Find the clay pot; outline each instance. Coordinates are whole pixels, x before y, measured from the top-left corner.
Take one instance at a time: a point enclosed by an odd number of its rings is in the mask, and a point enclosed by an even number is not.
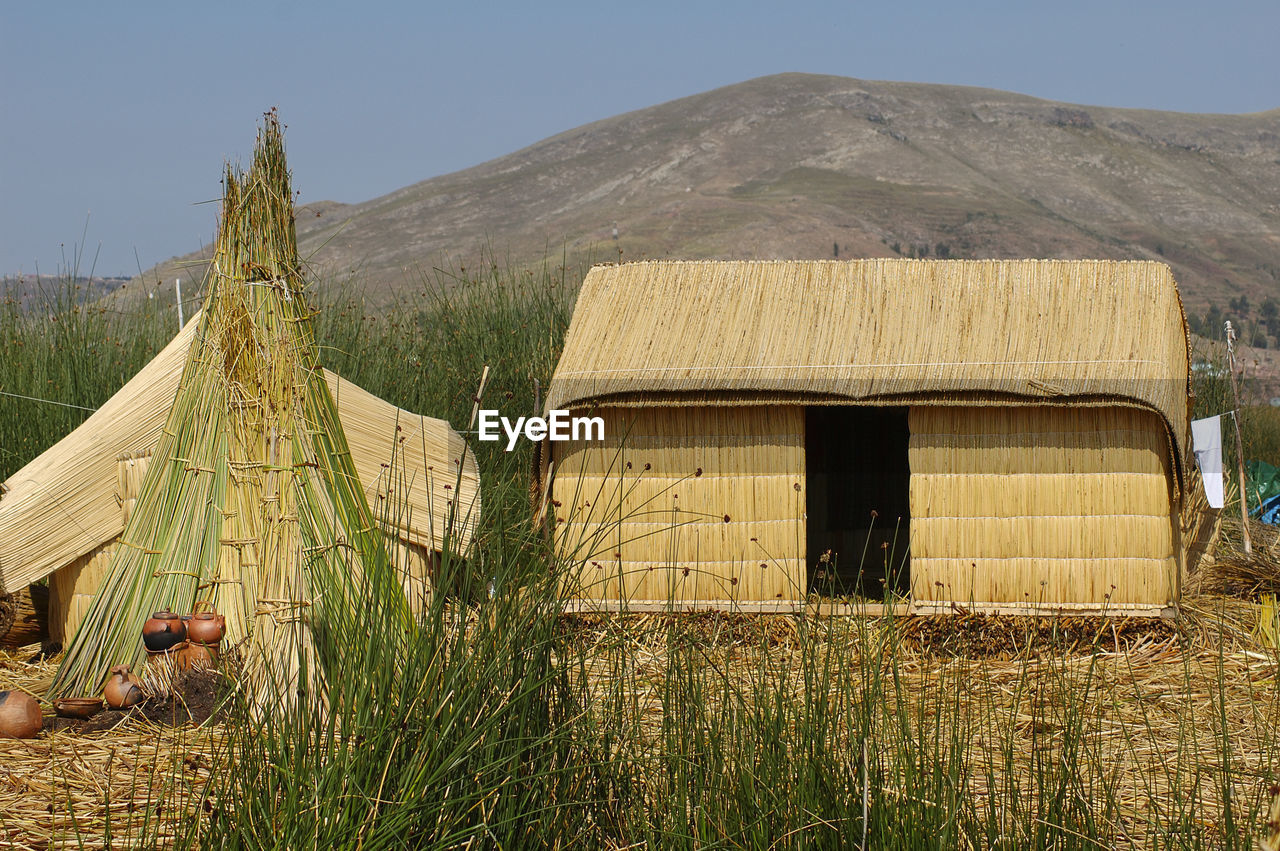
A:
[[[29,695],[19,691],[0,691],[0,736],[15,738],[32,738],[40,732],[43,721],[41,709],[37,701]]]
[[[212,645],[218,644],[226,634],[225,616],[217,613],[208,601],[200,601],[195,605],[195,610],[189,617],[187,628],[187,640],[195,644]],[[208,607],[208,611],[200,611],[202,606]]]
[[[146,650],[148,668],[157,672],[166,672],[171,675],[179,671],[186,670],[189,666],[187,660],[187,654],[190,644],[184,640],[164,650]]]
[[[56,712],[59,716],[68,718],[85,719],[91,717],[101,710],[103,706],[103,700],[99,698],[92,698],[79,697],[75,698],[56,699],[53,704]]]
[[[151,618],[147,620],[143,627],[143,641],[148,651],[166,651],[186,639],[186,629],[179,615],[166,610],[153,613]]]
[[[128,666],[120,665],[111,670],[112,676],[108,681],[104,689],[104,695],[107,705],[113,709],[121,709],[130,707],[140,702],[145,698],[140,686],[140,679],[135,675],[131,674]]]
[[[198,670],[211,668],[216,666],[219,658],[219,647],[218,643],[206,644],[189,641],[184,652],[184,668]]]

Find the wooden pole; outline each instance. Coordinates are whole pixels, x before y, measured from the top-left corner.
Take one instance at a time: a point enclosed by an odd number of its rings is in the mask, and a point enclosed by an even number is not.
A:
[[[473,408],[470,417],[468,428],[469,431],[474,429],[480,408],[481,402],[488,378],[489,374],[489,365],[484,365],[481,378],[477,392],[474,398]]]
[[[1229,375],[1233,394],[1233,419],[1236,441],[1240,508],[1242,519],[1243,550],[1246,555],[1252,555],[1251,537],[1249,532],[1246,485],[1241,434],[1239,423],[1239,395],[1235,369],[1234,350],[1235,332],[1229,320],[1225,324]]]
[[[175,292],[179,326],[178,329],[180,333],[184,325],[184,316],[182,300],[181,285],[180,278],[175,278]]]

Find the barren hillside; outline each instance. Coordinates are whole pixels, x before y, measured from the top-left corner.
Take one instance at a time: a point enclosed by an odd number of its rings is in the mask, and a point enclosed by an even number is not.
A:
[[[602,260],[653,257],[726,258],[899,256],[1155,258],[1171,263],[1191,310],[1246,294],[1254,304],[1280,293],[1280,109],[1252,115],[1203,115],[1069,105],[995,90],[785,74],[750,81],[585,125],[473,168],[424,181],[360,204],[323,202],[303,209],[298,223],[301,246],[321,273],[345,278],[353,270],[372,298],[381,299],[416,280],[418,271],[445,262],[464,263],[485,246],[517,263],[568,253]]]

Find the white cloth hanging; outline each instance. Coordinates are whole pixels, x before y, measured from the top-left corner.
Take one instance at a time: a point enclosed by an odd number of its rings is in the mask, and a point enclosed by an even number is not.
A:
[[[1222,453],[1222,444],[1220,415],[1191,421],[1193,449],[1201,474],[1207,500],[1211,508],[1221,509],[1224,504],[1224,483]]]

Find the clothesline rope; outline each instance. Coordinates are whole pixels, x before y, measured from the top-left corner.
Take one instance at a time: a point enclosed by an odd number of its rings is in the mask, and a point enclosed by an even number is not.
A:
[[[4,391],[0,391],[0,395],[36,402],[81,410],[94,412],[98,409],[74,404],[20,394]]]

